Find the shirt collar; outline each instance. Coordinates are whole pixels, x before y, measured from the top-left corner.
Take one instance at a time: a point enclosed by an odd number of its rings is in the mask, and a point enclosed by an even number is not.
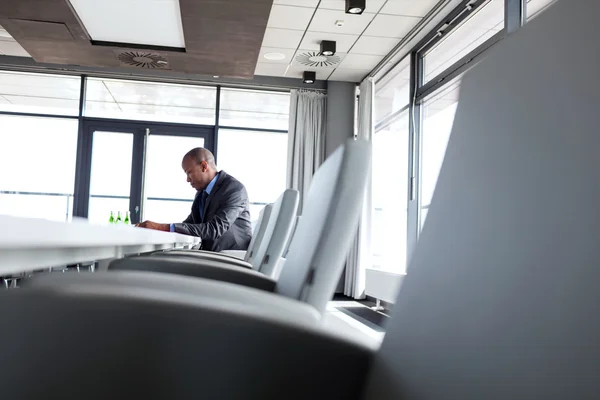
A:
[[[217,173],[215,176],[208,185],[204,191],[205,191],[209,196],[211,192],[218,179],[220,173]]]

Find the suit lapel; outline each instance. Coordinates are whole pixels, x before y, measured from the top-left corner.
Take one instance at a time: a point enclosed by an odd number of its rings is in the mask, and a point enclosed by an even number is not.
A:
[[[223,183],[224,178],[226,177],[226,173],[224,171],[220,171],[219,174],[217,181],[212,189],[210,194],[206,199],[203,209],[203,219],[202,217],[203,222],[206,220],[208,207],[212,199],[216,194],[221,187]]]

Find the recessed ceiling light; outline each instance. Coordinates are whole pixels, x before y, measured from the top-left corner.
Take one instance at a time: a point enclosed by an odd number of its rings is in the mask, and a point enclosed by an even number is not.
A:
[[[357,15],[362,14],[366,7],[366,0],[346,0],[346,13],[353,14]]]
[[[316,72],[312,71],[304,71],[303,76],[303,83],[308,84],[314,84],[316,80]]]
[[[213,78],[220,78],[220,76],[216,75],[214,75]]]
[[[265,59],[273,61],[277,61],[285,59],[285,55],[281,53],[273,52],[269,53],[265,53],[264,56]]]

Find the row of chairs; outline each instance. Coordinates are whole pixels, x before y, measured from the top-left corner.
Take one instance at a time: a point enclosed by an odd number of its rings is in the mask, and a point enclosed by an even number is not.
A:
[[[370,144],[362,141],[351,141],[330,157],[314,176],[304,209],[303,215],[292,238],[292,233],[298,209],[299,193],[295,190],[286,190],[275,203],[269,205],[263,210],[250,247],[244,260],[232,255],[194,250],[174,250],[118,259],[111,263],[107,272],[97,272],[93,274],[65,274],[37,275],[22,284],[27,288],[62,288],[72,285],[113,285],[117,287],[172,287],[175,291],[179,287],[187,287],[191,293],[204,291],[205,281],[189,280],[190,277],[212,280],[211,286],[217,293],[215,298],[233,295],[237,300],[245,301],[244,296],[257,299],[256,289],[277,294],[298,301],[299,307],[297,313],[309,319],[315,324],[331,299],[344,267],[344,262],[357,226],[370,164]],[[219,283],[235,284],[252,290],[248,292],[230,292],[216,288]],[[289,253],[285,262],[282,257],[289,241]],[[279,299],[269,298],[273,303],[278,303]],[[295,312],[289,309],[290,316]]]

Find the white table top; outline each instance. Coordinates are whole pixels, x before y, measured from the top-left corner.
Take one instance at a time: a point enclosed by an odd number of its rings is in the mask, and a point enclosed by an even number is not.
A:
[[[49,267],[121,257],[127,255],[165,249],[190,247],[201,243],[199,238],[174,233],[162,232],[122,225],[93,225],[84,220],[79,219],[69,223],[0,215],[0,276]]]

